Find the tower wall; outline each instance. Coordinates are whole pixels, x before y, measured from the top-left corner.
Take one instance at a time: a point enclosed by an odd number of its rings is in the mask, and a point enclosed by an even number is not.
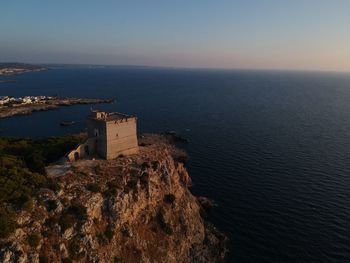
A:
[[[126,155],[136,153],[138,152],[137,129],[136,118],[132,117],[134,118],[129,118],[121,120],[115,121],[109,121],[106,123],[107,153],[105,159],[112,159],[117,157],[122,154]]]
[[[95,138],[95,149],[97,154],[102,157],[106,159],[107,159],[107,139],[106,126],[106,122],[101,120],[89,119],[88,122],[88,137],[91,138]]]

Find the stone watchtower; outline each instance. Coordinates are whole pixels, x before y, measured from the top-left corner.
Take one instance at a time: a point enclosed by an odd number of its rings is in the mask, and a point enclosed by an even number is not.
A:
[[[122,154],[124,155],[133,154],[138,152],[137,129],[137,118],[134,116],[114,112],[110,113],[98,111],[92,111],[88,121],[88,133],[89,141],[93,143],[92,147],[98,155],[106,159],[112,159],[117,157]]]

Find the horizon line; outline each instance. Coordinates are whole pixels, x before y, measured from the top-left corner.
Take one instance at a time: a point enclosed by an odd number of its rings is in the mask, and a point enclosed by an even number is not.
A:
[[[16,63],[21,64],[44,65],[51,65],[74,66],[90,66],[121,67],[128,67],[151,68],[169,69],[180,70],[223,70],[231,71],[229,70],[254,71],[274,71],[297,72],[302,72],[335,73],[350,74],[350,70],[314,69],[308,69],[286,68],[247,68],[241,67],[243,68],[237,67],[218,67],[184,66],[165,66],[134,64],[118,64],[86,63],[70,63],[48,62],[29,62],[7,61],[0,61],[0,63]]]

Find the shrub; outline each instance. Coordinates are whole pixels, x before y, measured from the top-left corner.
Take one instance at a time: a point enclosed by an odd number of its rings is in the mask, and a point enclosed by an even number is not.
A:
[[[16,228],[16,223],[14,219],[14,213],[11,209],[2,207],[1,209],[0,207],[0,238],[5,238],[9,236]]]
[[[64,258],[60,261],[63,263],[73,263],[73,261],[69,258]]]
[[[50,262],[48,257],[45,255],[40,255],[39,258],[39,263],[49,263]]]
[[[42,236],[46,238],[50,237],[52,234],[49,230],[43,230],[41,233]]]
[[[87,219],[87,216],[86,207],[80,204],[74,204],[70,206],[69,206],[61,215],[58,221],[58,222],[62,229],[64,231],[69,228],[74,226],[75,222],[78,221],[83,221]]]
[[[80,204],[72,204],[67,210],[68,213],[75,216],[78,220],[86,220],[87,218],[87,216],[86,207]]]
[[[68,198],[66,197],[65,197],[61,199],[61,202],[63,206],[68,206],[69,204],[70,203]]]
[[[0,202],[6,202],[17,205],[21,206],[27,201],[31,199],[31,197],[36,191],[39,187],[43,186],[46,181],[45,176],[32,172],[26,168],[24,163],[20,159],[20,157],[4,155],[0,156]],[[0,146],[0,153],[1,151],[1,144]]]
[[[74,226],[75,220],[74,216],[68,213],[64,212],[60,217],[58,221],[58,222],[61,227],[63,231]]]
[[[106,236],[105,237],[104,233],[98,233],[97,235],[98,243],[102,246],[106,245],[108,244],[108,240]]]
[[[138,179],[130,179],[127,183],[125,187],[124,188],[124,192],[128,193],[129,191],[134,190],[136,189],[138,181],[136,180]]]
[[[87,190],[92,191],[90,192],[97,193],[101,191],[101,190],[98,184],[94,183],[91,183],[86,186]]]
[[[28,212],[32,211],[32,210],[34,206],[34,201],[31,199],[27,201],[22,205],[22,209]]]
[[[42,174],[46,174],[45,167],[45,157],[39,152],[34,152],[25,157],[25,161],[27,165],[27,166],[32,172],[36,172]]]
[[[75,240],[73,240],[69,245],[69,247],[68,248],[70,257],[74,260],[78,260],[82,258],[83,256],[84,258],[84,253],[79,253],[80,247],[79,242]]]
[[[46,182],[46,187],[55,192],[58,192],[61,188],[60,184],[52,179],[48,179],[47,184]]]
[[[173,231],[171,227],[170,224],[168,224],[165,220],[164,216],[164,212],[163,210],[159,210],[157,213],[156,217],[159,225],[160,225],[161,229],[167,234],[170,235],[174,232]]]
[[[27,240],[28,244],[32,247],[36,247],[38,246],[40,242],[42,237],[41,236],[39,233],[33,233],[27,236]]]
[[[152,166],[153,170],[157,170],[159,166],[159,162],[157,161],[152,161]]]
[[[166,194],[164,197],[163,201],[167,203],[172,204],[175,200],[175,196],[172,194]]]
[[[49,200],[48,199],[47,204],[48,211],[52,211],[56,209],[58,206],[56,201],[54,200]]]
[[[97,174],[101,174],[103,171],[102,167],[98,164],[97,166],[96,164],[95,170],[96,175]]]
[[[143,187],[144,187],[148,186],[149,180],[149,174],[147,172],[143,172],[140,178],[140,182]]]
[[[113,238],[114,234],[113,230],[111,228],[107,228],[104,233],[105,236],[109,241]]]
[[[55,224],[60,222],[60,218],[56,215],[55,216],[48,218],[45,220],[45,225],[51,228],[52,228],[56,225]]]
[[[164,227],[164,232],[169,235],[172,235],[173,233],[173,231],[170,225],[169,224],[165,224],[167,225]]]
[[[122,258],[118,256],[115,256],[113,260],[113,262],[118,263],[118,262],[122,262]]]
[[[22,209],[23,207],[23,206],[26,202],[31,201],[31,197],[27,194],[22,194],[18,197],[20,198],[17,198],[16,202]]]
[[[144,170],[148,168],[150,168],[150,166],[148,162],[144,162],[141,164],[141,168]]]
[[[111,196],[116,194],[117,192],[117,188],[112,186],[113,187],[109,187],[107,191],[104,193],[108,196]]]

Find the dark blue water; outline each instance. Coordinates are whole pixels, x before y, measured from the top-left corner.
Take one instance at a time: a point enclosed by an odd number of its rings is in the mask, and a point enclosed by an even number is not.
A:
[[[329,73],[241,71],[169,70],[133,68],[102,68],[98,69],[78,68],[65,68],[16,76],[17,83],[0,84],[0,95],[45,95],[58,94],[64,96],[117,98],[117,103],[109,105],[100,105],[95,108],[136,114],[139,118],[139,132],[155,132],[174,129],[192,141],[186,148],[190,156],[188,167],[194,183],[193,193],[213,198],[219,206],[210,214],[210,219],[229,236],[231,252],[229,256],[229,262],[350,262],[350,75]],[[28,136],[36,137],[81,131],[85,126],[84,122],[91,106],[74,106],[0,121],[1,135]],[[64,120],[80,121],[77,125],[67,128],[60,127],[59,122]]]

